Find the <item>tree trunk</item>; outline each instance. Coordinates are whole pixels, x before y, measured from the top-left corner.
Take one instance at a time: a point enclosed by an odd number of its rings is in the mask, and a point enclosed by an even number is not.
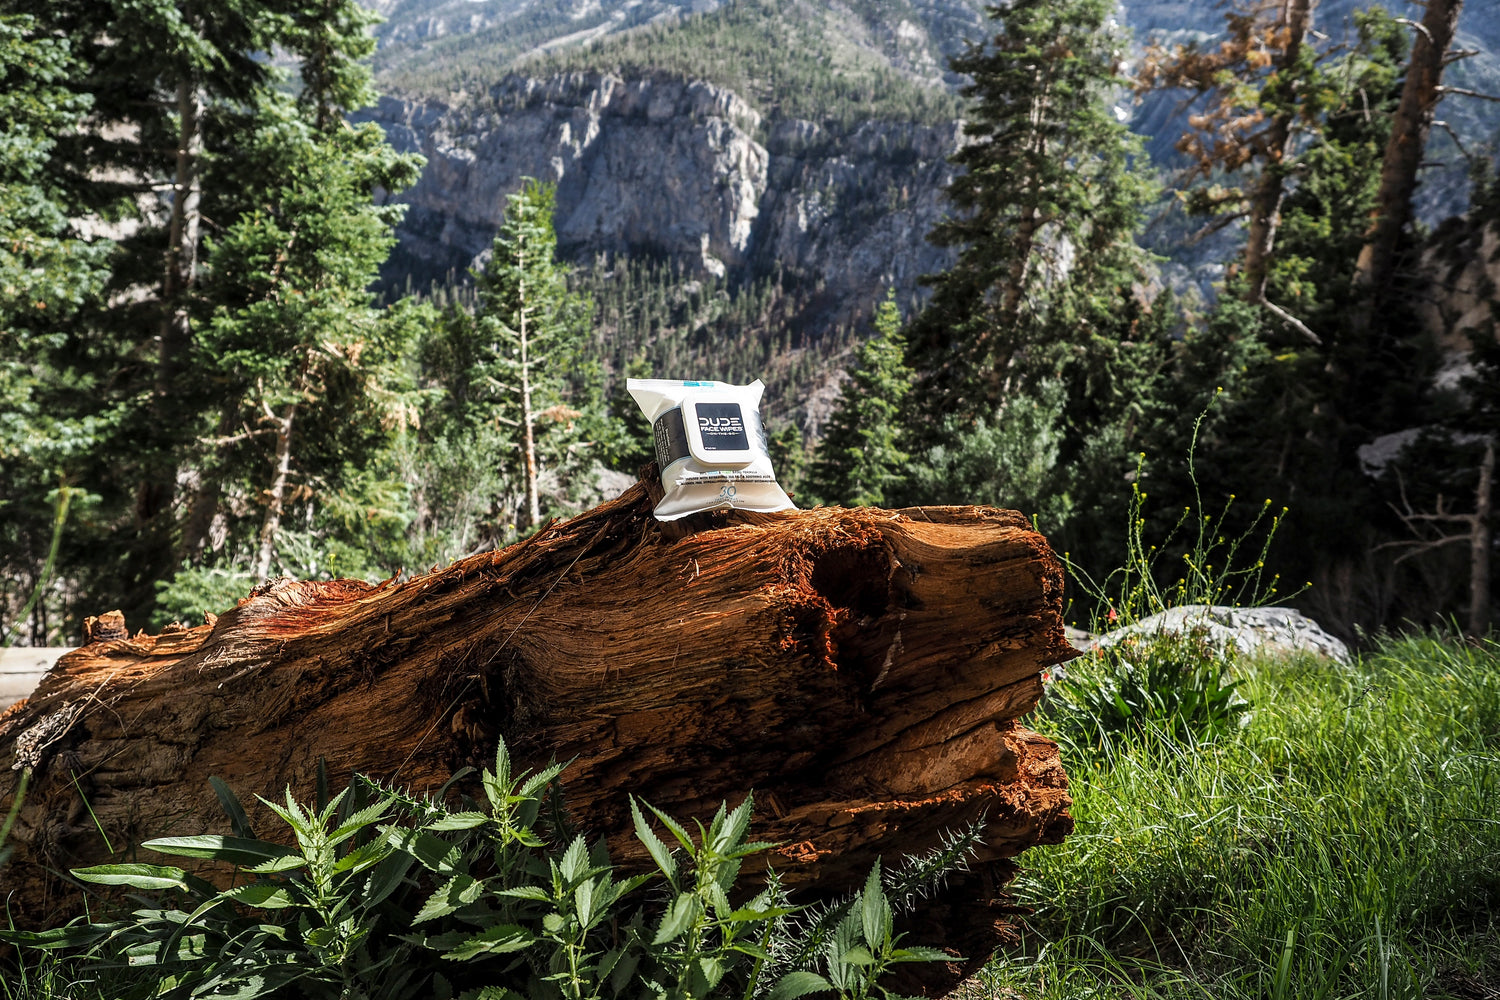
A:
[[[1495,445],[1492,439],[1487,441],[1480,469],[1479,482],[1476,493],[1476,507],[1471,536],[1471,572],[1469,628],[1471,635],[1484,636],[1489,632],[1491,595],[1490,585],[1492,533],[1490,526],[1495,459]]]
[[[532,407],[528,334],[523,277],[521,284],[521,305],[519,311],[519,337],[521,357],[520,372],[520,386],[523,441],[524,472],[528,512],[527,528],[534,528],[541,522],[539,502],[538,471],[534,429],[535,417]]]
[[[215,459],[205,454],[199,461],[178,546],[177,561],[179,565],[198,561],[210,539],[222,495],[222,483],[214,467]],[[216,437],[222,439],[232,437],[239,414],[238,405],[225,404],[221,407]],[[212,446],[223,449],[227,444],[220,442]]]
[[[185,79],[177,87],[179,128],[171,212],[162,291],[163,311],[159,340],[155,392],[160,404],[176,397],[176,379],[191,338],[188,310],[185,294],[194,282],[199,238],[201,188],[196,164],[202,152],[201,116],[202,101],[195,85]],[[166,418],[169,414],[158,412],[159,417]]]
[[[1271,123],[1266,144],[1266,159],[1252,197],[1245,254],[1246,302],[1261,306],[1266,300],[1266,286],[1285,193],[1284,164],[1294,151],[1293,112],[1288,110],[1275,115]],[[1283,74],[1295,72],[1304,38],[1311,26],[1311,0],[1287,0],[1281,20],[1287,33],[1287,41],[1278,59],[1278,71]]]
[[[1410,220],[1412,200],[1417,184],[1417,177],[1437,104],[1441,98],[1440,85],[1445,58],[1455,32],[1464,0],[1428,0],[1420,29],[1416,31],[1399,104],[1384,152],[1376,203],[1356,265],[1354,287],[1370,292],[1362,309],[1366,323],[1373,314],[1375,297],[1388,287],[1394,272],[1395,255],[1401,232]]]
[[[268,578],[281,518],[285,503],[286,488],[289,480],[290,458],[290,441],[298,404],[289,404],[284,414],[278,418],[275,434],[275,448],[272,461],[273,475],[267,494],[267,507],[259,535],[257,556],[252,569],[256,579],[263,581]]]
[[[1040,200],[1040,193],[1035,191],[1033,203],[1026,206],[1019,222],[1017,235],[1012,250],[1014,257],[1010,266],[1009,287],[1004,291],[1002,321],[1005,327],[1013,328],[1017,323],[1025,297],[1027,280],[1031,270],[1031,258],[1038,233],[1041,227],[1040,211],[1036,202]],[[1047,155],[1045,124],[1050,98],[1050,82],[1043,84],[1044,70],[1038,65],[1033,76],[1033,85],[1036,91],[1031,99],[1028,113],[1032,150],[1040,160]]]
[[[199,238],[201,188],[197,165],[202,153],[202,96],[193,81],[183,80],[177,85],[178,131],[167,247],[163,263],[157,354],[151,403],[155,455],[146,463],[136,490],[134,518],[137,538],[132,549],[125,575],[136,592],[131,599],[148,606],[152,598],[152,583],[175,570],[176,550],[172,537],[171,513],[177,482],[174,428],[182,424],[176,413],[180,395],[178,383],[191,340],[187,295],[195,276]]]
[[[476,556],[403,584],[277,581],[204,626],[130,636],[118,614],[89,620],[91,644],[64,658],[30,698],[0,717],[0,774],[34,771],[13,840],[17,855],[5,872],[10,912],[30,924],[76,913],[80,900],[55,872],[133,855],[133,845],[156,836],[226,829],[206,778],[217,774],[249,804],[255,795],[310,794],[320,757],[337,784],[356,771],[426,792],[439,788],[457,768],[492,761],[497,735],[529,766],[567,759],[563,791],[581,828],[607,837],[615,860],[636,868],[648,860],[630,834],[629,792],[678,815],[706,817],[720,802],[756,792],[758,838],[780,843],[768,858],[790,883],[833,890],[858,886],[874,858],[931,848],[944,832],[984,819],[984,845],[971,873],[929,912],[947,915],[923,933],[981,962],[1007,933],[1000,887],[1017,872],[1013,857],[1031,845],[1060,842],[1073,826],[1058,747],[1015,721],[1039,702],[1042,669],[1076,655],[1062,634],[1060,562],[1022,515],[988,508],[821,509],[772,515],[703,514],[696,535],[654,521],[649,489],[638,483],[620,498],[499,552]]]

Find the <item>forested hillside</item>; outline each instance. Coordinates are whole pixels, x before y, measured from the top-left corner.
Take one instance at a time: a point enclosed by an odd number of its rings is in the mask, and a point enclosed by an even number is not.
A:
[[[11,123],[0,161],[0,509],[0,617],[26,642],[76,638],[82,617],[118,604],[133,627],[222,609],[268,577],[397,576],[512,540],[595,502],[646,458],[643,423],[622,391],[627,374],[768,381],[768,421],[782,478],[803,503],[985,502],[1032,513],[1080,574],[1101,575],[1127,555],[1126,520],[1158,546],[1163,579],[1214,574],[1191,561],[1196,525],[1250,568],[1344,634],[1455,615],[1482,632],[1491,613],[1497,191],[1491,51],[1496,0],[1431,0],[1424,11],[1254,0],[1211,14],[1199,5],[1126,5],[1126,17],[1175,30],[1131,41],[1103,0],[1023,0],[988,11],[973,3],[746,1],[720,6],[394,2],[385,28],[353,1],[217,5],[26,0],[0,18],[0,98]]]

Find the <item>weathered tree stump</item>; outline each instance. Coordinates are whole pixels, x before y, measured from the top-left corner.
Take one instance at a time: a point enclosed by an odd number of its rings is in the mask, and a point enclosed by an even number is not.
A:
[[[17,854],[0,875],[12,915],[32,925],[69,915],[79,899],[59,872],[123,857],[149,838],[227,829],[207,778],[217,774],[242,796],[310,795],[320,757],[335,783],[358,771],[420,790],[436,789],[460,766],[490,762],[498,735],[529,765],[576,758],[563,776],[565,796],[582,829],[607,835],[617,862],[645,863],[629,831],[628,792],[680,816],[701,815],[755,790],[757,836],[781,844],[768,858],[791,885],[856,886],[874,859],[932,847],[943,832],[986,817],[985,848],[974,873],[933,908],[949,926],[924,928],[925,938],[988,954],[1002,930],[1000,887],[1017,871],[1011,859],[1029,846],[1059,842],[1072,828],[1066,779],[1054,744],[1016,723],[1040,698],[1042,670],[1073,655],[1061,628],[1061,566],[1021,515],[989,508],[825,509],[770,515],[710,515],[695,533],[665,532],[652,517],[647,487],[637,484],[622,497],[502,551],[476,556],[405,583],[274,581],[207,625],[129,636],[118,614],[90,620],[89,644],[63,658],[28,699],[0,716],[0,816],[9,808],[21,767],[34,771],[12,839]],[[119,853],[109,855],[96,821]]]

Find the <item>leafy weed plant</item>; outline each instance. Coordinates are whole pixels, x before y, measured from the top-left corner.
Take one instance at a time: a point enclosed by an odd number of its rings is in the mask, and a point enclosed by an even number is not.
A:
[[[636,832],[656,871],[619,878],[602,843],[568,832],[556,786],[562,765],[516,775],[502,742],[493,769],[481,774],[484,801],[449,810],[438,799],[417,798],[359,777],[340,794],[305,807],[287,793],[284,804],[261,800],[292,833],[290,846],[257,837],[241,804],[223,783],[211,778],[234,834],[162,838],[140,846],[155,853],[223,863],[233,872],[226,888],[179,867],[140,863],[104,865],[73,871],[84,882],[132,890],[135,909],[111,921],[81,921],[43,932],[0,931],[0,938],[39,952],[85,956],[69,967],[138,974],[125,997],[253,999],[262,996],[383,1000],[413,997],[478,1000],[694,1000],[713,996],[794,1000],[810,993],[834,993],[842,1000],[886,996],[882,976],[896,964],[952,959],[946,952],[905,946],[893,929],[896,910],[910,907],[942,873],[965,862],[979,831],[954,837],[945,849],[908,863],[888,887],[877,863],[862,891],[800,923],[773,873],[754,894],[740,886],[743,860],[771,845],[749,841],[751,799],[690,830],[660,810],[631,801]],[[670,834],[659,837],[648,813]]]
[[[1107,750],[1115,739],[1140,737],[1149,732],[1192,743],[1217,738],[1247,723],[1251,706],[1239,691],[1240,682],[1226,679],[1236,672],[1241,657],[1236,645],[1215,643],[1202,627],[1128,637],[1092,653],[1080,666],[1071,668],[1052,688],[1050,703],[1073,750],[1088,752],[1085,757]]]
[[[1060,673],[1048,704],[1063,721],[1060,729],[1076,748],[1098,750],[1121,738],[1136,736],[1149,729],[1190,743],[1215,738],[1246,724],[1251,707],[1232,678],[1240,653],[1232,644],[1213,642],[1206,627],[1145,631],[1094,649]],[[1075,583],[1092,603],[1090,624],[1094,632],[1129,626],[1172,608],[1203,605],[1256,606],[1276,598],[1278,576],[1265,577],[1265,560],[1286,509],[1274,515],[1267,499],[1245,529],[1237,534],[1227,528],[1236,498],[1231,495],[1216,514],[1206,513],[1194,470],[1193,452],[1205,411],[1195,421],[1187,468],[1194,487],[1195,505],[1186,507],[1159,546],[1146,541],[1146,492],[1141,489],[1139,464],[1127,513],[1125,562],[1098,582],[1064,556]],[[1163,553],[1185,547],[1174,582]]]

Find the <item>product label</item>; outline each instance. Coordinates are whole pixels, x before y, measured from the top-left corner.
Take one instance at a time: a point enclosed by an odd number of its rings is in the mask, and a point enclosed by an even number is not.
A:
[[[745,424],[740,405],[736,403],[714,403],[698,402],[696,409],[700,437],[704,449],[708,451],[746,451],[749,447]],[[681,424],[680,411],[673,411],[679,413],[678,419]]]
[[[657,463],[660,469],[665,470],[675,461],[690,455],[682,410],[678,407],[667,411],[657,418],[653,425],[653,433]]]

